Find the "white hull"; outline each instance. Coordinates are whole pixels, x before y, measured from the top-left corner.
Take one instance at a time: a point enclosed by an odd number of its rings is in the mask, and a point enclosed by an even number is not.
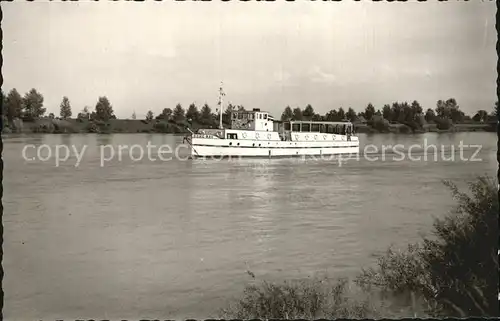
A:
[[[354,154],[359,153],[359,142],[355,136],[355,140],[349,141],[344,140],[338,141],[284,141],[232,140],[212,138],[192,138],[191,156],[196,157],[281,157],[304,156],[323,156],[345,154]]]

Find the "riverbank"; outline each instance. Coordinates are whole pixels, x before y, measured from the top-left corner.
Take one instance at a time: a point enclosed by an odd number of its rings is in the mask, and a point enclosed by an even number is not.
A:
[[[3,133],[51,133],[55,134],[66,133],[159,133],[184,134],[188,132],[188,126],[193,130],[210,127],[203,124],[195,123],[179,122],[159,120],[149,120],[113,119],[106,121],[95,121],[76,119],[68,119],[64,120],[44,118],[29,122],[16,121],[8,127],[3,129]],[[453,124],[447,129],[439,129],[437,125],[432,123],[423,125],[421,128],[412,128],[405,124],[389,124],[381,128],[361,123],[354,123],[354,128],[357,133],[386,133],[407,134],[431,132],[443,133],[452,132],[496,132],[496,123],[477,123]]]

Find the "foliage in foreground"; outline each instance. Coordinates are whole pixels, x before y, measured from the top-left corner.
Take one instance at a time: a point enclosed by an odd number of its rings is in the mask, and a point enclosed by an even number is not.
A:
[[[242,298],[237,301],[227,309],[221,310],[222,318],[243,319],[303,319],[326,318],[362,318],[373,315],[374,310],[370,305],[368,300],[360,301],[351,300],[347,292],[347,280],[333,280],[325,278],[315,278],[303,280],[278,283],[271,283],[264,280],[257,285],[251,285],[246,287]]]
[[[392,248],[378,261],[378,267],[364,270],[356,282],[367,290],[374,286],[385,291],[401,295],[413,291],[425,300],[429,314],[436,316],[498,316],[497,288],[498,284],[498,263],[497,258],[498,236],[498,192],[493,180],[485,177],[480,177],[469,185],[471,195],[459,191],[454,183],[446,182],[458,204],[453,212],[444,218],[435,220],[432,237],[423,239],[422,243],[410,245],[406,251],[396,251]]]

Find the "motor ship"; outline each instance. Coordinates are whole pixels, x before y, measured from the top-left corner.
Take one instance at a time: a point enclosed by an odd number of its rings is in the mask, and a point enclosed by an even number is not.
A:
[[[250,111],[232,111],[230,128],[224,128],[222,121],[222,100],[223,92],[221,86],[219,96],[219,129],[198,129],[195,133],[189,129],[190,134],[184,138],[190,146],[192,158],[223,157],[270,157],[315,156],[346,154],[354,154],[359,153],[359,140],[355,134],[352,123],[348,121],[337,122],[317,121],[297,121],[293,120],[283,121],[275,120],[268,112],[255,108]]]

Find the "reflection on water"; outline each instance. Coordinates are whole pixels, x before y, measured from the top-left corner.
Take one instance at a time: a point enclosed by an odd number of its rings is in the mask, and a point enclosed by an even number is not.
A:
[[[101,146],[103,145],[107,145],[111,144],[113,140],[113,136],[109,134],[98,134],[100,135],[96,135],[97,144]]]
[[[423,137],[436,144],[484,144],[480,154],[482,162],[442,161],[395,161],[389,156],[386,161],[350,160],[339,167],[337,162],[306,159],[253,159],[210,161],[134,161],[126,157],[120,161],[116,158],[100,166],[100,146],[142,145],[180,144],[183,137],[167,135],[17,135],[5,139],[4,154],[5,168],[4,221],[5,317],[10,320],[42,318],[124,318],[201,318],[210,316],[232,296],[239,294],[249,277],[245,271],[249,269],[259,277],[275,280],[307,276],[326,271],[337,276],[354,276],[360,268],[374,262],[374,254],[384,251],[391,243],[403,245],[428,232],[433,218],[447,212],[453,202],[441,179],[465,180],[496,169],[495,135],[488,133],[463,133],[451,135],[361,135],[361,148],[367,145],[423,144]],[[76,168],[74,159],[55,167],[53,162],[27,162],[20,157],[24,144],[35,144],[88,146],[80,165]]]

